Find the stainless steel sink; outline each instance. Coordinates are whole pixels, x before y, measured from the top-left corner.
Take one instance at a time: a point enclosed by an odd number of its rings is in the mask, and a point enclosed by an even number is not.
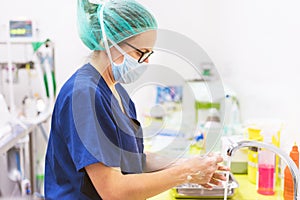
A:
[[[180,185],[173,189],[175,190],[174,195],[175,198],[180,198],[207,199],[219,199],[224,198],[224,186],[214,186],[212,190],[208,190],[197,184],[182,184],[184,185]],[[232,198],[235,193],[236,188],[238,188],[238,183],[234,177],[232,173],[230,173],[229,176],[227,198]]]

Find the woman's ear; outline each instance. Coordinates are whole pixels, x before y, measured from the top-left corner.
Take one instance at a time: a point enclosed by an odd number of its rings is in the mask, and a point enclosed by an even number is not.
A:
[[[119,56],[115,59],[114,60],[115,63],[118,64],[122,64],[124,61],[124,55],[120,54],[122,55]]]
[[[122,64],[124,60],[124,58],[123,54],[118,51],[115,47],[111,47],[110,50],[110,51],[112,58],[113,62],[117,64]]]

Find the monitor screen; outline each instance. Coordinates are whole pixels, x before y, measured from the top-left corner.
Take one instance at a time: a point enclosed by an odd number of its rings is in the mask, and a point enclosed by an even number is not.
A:
[[[13,38],[32,38],[33,36],[33,24],[31,20],[12,20],[10,21],[9,22],[9,29],[10,37]]]
[[[160,103],[173,102],[179,103],[182,102],[182,86],[157,86],[157,92],[156,103]]]

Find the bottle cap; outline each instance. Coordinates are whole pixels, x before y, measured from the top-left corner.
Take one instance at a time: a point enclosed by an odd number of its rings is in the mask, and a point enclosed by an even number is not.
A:
[[[298,151],[298,147],[295,141],[293,148],[292,146],[292,150],[294,151]]]
[[[248,133],[249,140],[255,140],[262,141],[262,137],[260,133],[261,131],[262,130],[257,128],[251,127],[250,127],[247,129]]]
[[[204,136],[202,132],[201,134],[196,136],[195,139],[197,141],[204,140]]]
[[[297,166],[298,168],[299,166],[299,154],[298,147],[295,141],[293,148],[292,146],[292,149],[290,153],[290,156]]]

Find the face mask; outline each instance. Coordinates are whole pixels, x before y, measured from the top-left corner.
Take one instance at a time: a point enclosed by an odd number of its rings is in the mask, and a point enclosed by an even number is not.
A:
[[[147,67],[143,64],[138,63],[138,61],[133,58],[129,55],[120,47],[106,36],[104,23],[103,16],[103,11],[105,4],[105,3],[101,6],[100,15],[100,24],[101,28],[103,31],[103,42],[108,56],[112,67],[112,71],[115,81],[126,84],[131,83],[135,81],[143,74]],[[112,43],[115,48],[124,55],[124,59],[122,64],[116,64],[113,62],[108,43],[108,40]]]
[[[146,70],[146,65],[141,64],[136,60],[129,55],[128,54],[124,54],[124,58],[123,63],[119,64],[112,63],[112,72],[115,80],[119,82],[120,83],[128,84],[136,81]]]

